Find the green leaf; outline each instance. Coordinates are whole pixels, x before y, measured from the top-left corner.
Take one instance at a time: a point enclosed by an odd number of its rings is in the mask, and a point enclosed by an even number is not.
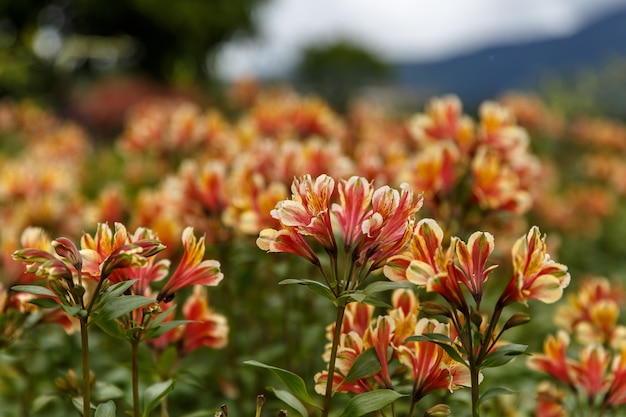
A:
[[[79,305],[75,305],[71,306],[61,305],[61,308],[65,311],[68,316],[72,317],[77,316],[81,312],[81,308]]]
[[[123,281],[113,285],[106,290],[105,295],[108,297],[117,297],[122,296],[138,279]]]
[[[350,302],[355,302],[367,304],[372,305],[376,307],[391,308],[389,304],[382,301],[376,298],[364,293],[363,291],[357,290],[345,294],[338,298],[340,305],[344,305]]]
[[[359,417],[369,413],[377,411],[382,409],[399,398],[405,396],[395,391],[387,389],[382,389],[357,395],[350,399],[340,417]]]
[[[308,413],[306,409],[300,400],[294,395],[290,392],[285,390],[279,390],[272,387],[268,385],[267,389],[273,392],[276,396],[279,399],[293,409],[299,414],[304,417],[308,417]]]
[[[215,412],[207,411],[197,411],[193,412],[179,417],[214,417],[216,413]]]
[[[517,356],[524,354],[528,346],[520,344],[515,344],[511,343],[506,345],[500,346],[493,352],[488,355],[485,359],[480,365],[481,368],[496,367],[504,365],[509,362]]]
[[[244,364],[255,366],[267,369],[271,371],[286,385],[293,394],[301,400],[319,409],[322,409],[310,396],[306,388],[306,385],[301,377],[289,371],[262,363],[254,360],[247,361],[244,361]]]
[[[52,297],[56,297],[56,294],[46,287],[42,286],[34,285],[17,285],[12,287],[11,286],[11,290],[20,292],[24,292],[35,295],[48,296]]]
[[[493,387],[495,388],[491,388],[485,392],[481,395],[478,401],[478,405],[479,404],[488,399],[494,397],[501,395],[509,395],[515,393],[515,391],[502,387]]]
[[[106,401],[114,399],[123,397],[125,392],[115,385],[102,381],[96,381],[96,382],[92,390],[92,394],[93,398],[100,402]]]
[[[99,404],[96,409],[94,417],[116,417],[116,407],[114,402],[110,400],[109,402]]]
[[[362,290],[367,294],[370,295],[377,293],[383,292],[400,288],[410,288],[415,285],[405,282],[382,281],[378,281],[372,283]]]
[[[31,413],[35,413],[46,407],[49,404],[58,399],[58,396],[52,395],[41,395],[37,397],[36,397],[32,404]]]
[[[354,380],[371,376],[379,372],[382,368],[380,361],[375,350],[372,346],[360,354],[355,360],[344,380],[350,382]]]
[[[279,282],[279,285],[296,284],[305,286],[309,289],[317,294],[321,295],[328,299],[336,305],[337,305],[337,299],[335,295],[328,286],[324,284],[317,281],[306,279],[302,280],[296,279],[286,279]]]
[[[29,303],[43,308],[56,308],[60,307],[60,303],[54,299],[50,298],[35,298],[31,300],[30,299]]]
[[[434,343],[442,347],[447,354],[453,359],[458,362],[466,366],[469,366],[465,360],[455,348],[454,346],[450,344],[452,341],[446,335],[434,333],[429,333],[422,335],[416,335],[408,337],[405,341],[426,342]]]
[[[121,296],[107,301],[92,313],[93,321],[95,322],[99,321],[104,322],[112,320],[129,313],[134,310],[149,304],[156,303],[154,299],[142,296],[136,296]]]
[[[144,331],[144,340],[154,339],[169,331],[174,329],[182,325],[195,322],[194,320],[172,320],[174,321],[165,322],[164,324],[155,326],[154,323],[150,323],[150,327]]]
[[[175,384],[175,380],[169,380],[154,384],[148,387],[144,392],[144,404],[142,416],[144,417],[148,417],[151,411],[157,407],[164,397],[165,398],[174,388]]]
[[[92,319],[92,323],[102,330],[107,334],[112,337],[123,340],[128,340],[124,327],[119,323],[115,320],[110,320],[106,321],[100,320],[93,321]]]

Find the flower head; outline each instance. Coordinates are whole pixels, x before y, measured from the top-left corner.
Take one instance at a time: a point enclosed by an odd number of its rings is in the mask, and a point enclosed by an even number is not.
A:
[[[513,260],[513,276],[501,297],[500,301],[504,306],[514,302],[526,304],[529,299],[537,299],[545,303],[553,303],[560,299],[563,293],[563,289],[570,284],[570,276],[565,265],[553,261],[547,253],[546,238],[541,236],[537,226],[533,226],[526,235],[517,240],[512,250]]]
[[[196,238],[192,227],[187,227],[183,232],[182,239],[184,250],[183,256],[176,269],[165,285],[161,290],[157,298],[158,302],[170,298],[177,291],[183,288],[196,285],[215,286],[223,279],[223,275],[220,271],[220,263],[215,260],[203,260],[205,253],[205,242],[204,237]]]

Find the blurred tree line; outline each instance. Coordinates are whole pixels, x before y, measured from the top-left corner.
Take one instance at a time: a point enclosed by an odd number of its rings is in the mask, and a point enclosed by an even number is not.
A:
[[[0,95],[27,97],[55,94],[78,77],[98,77],[105,73],[130,71],[147,75],[160,82],[173,83],[188,83],[212,78],[211,62],[218,47],[234,36],[253,36],[256,32],[254,11],[264,0],[173,0],[2,0],[0,4]]]

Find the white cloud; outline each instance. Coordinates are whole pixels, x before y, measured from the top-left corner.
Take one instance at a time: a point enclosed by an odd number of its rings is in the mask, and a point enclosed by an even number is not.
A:
[[[526,39],[562,36],[571,33],[591,18],[613,6],[626,4],[626,0],[505,0],[367,0],[271,0],[258,12],[261,36],[258,40],[233,42],[224,49],[218,62],[218,70],[223,77],[231,79],[244,75],[274,75],[282,73],[293,65],[301,49],[309,44],[348,38],[367,46],[389,60],[433,60],[494,44]]]

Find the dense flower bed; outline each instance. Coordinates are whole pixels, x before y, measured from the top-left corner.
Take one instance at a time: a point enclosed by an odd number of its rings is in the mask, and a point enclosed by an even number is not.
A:
[[[94,142],[83,128],[30,103],[0,102],[0,354],[0,411],[5,415],[66,415],[74,408],[85,414],[91,403],[100,417],[118,414],[196,416],[279,411],[309,415],[359,415],[384,409],[385,415],[599,415],[619,412],[624,402],[625,333],[619,316],[624,297],[619,284],[626,246],[620,237],[626,218],[623,210],[626,126],[619,121],[585,117],[569,121],[531,95],[515,93],[482,104],[471,118],[456,96],[434,97],[423,110],[407,115],[392,114],[365,102],[356,103],[342,116],[317,97],[303,97],[288,88],[258,89],[245,84],[232,89],[237,111],[207,108],[179,99],[150,99],[131,109],[123,132],[111,143]]]

